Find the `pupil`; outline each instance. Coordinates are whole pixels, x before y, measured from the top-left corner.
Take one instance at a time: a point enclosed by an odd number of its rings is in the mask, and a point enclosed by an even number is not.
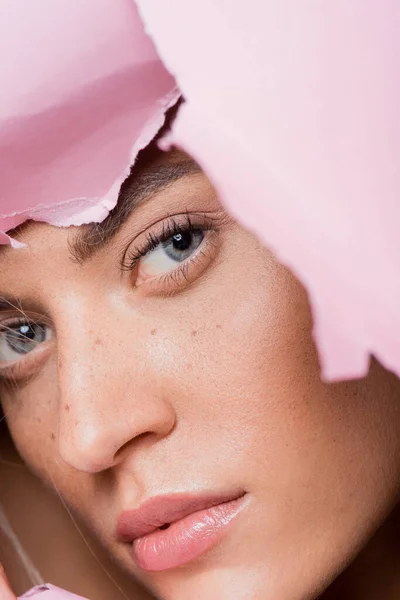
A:
[[[23,325],[19,328],[19,332],[17,332],[18,337],[22,340],[27,339],[32,341],[35,337],[35,333],[32,326],[27,325]]]
[[[188,249],[191,245],[192,239],[192,235],[189,231],[185,233],[179,233],[174,236],[173,237],[173,244],[175,249],[180,251],[184,251]]]
[[[190,257],[193,253],[201,244],[204,238],[204,234],[202,230],[193,230],[189,231],[181,231],[172,236],[162,244],[165,254],[171,259],[176,262],[181,262]]]

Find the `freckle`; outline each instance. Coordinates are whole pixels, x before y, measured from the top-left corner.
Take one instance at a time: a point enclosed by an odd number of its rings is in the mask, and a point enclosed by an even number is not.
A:
[[[65,411],[68,412],[70,411],[70,407],[69,404],[66,404],[64,407]]]
[[[51,439],[54,440],[56,439],[56,437],[54,433],[51,434]]]
[[[198,332],[196,331],[198,330],[192,330],[191,334],[194,338],[196,336]]]
[[[157,331],[156,329],[152,329],[151,331],[151,335],[155,335]]]
[[[216,326],[217,329],[221,329],[222,327],[222,325],[218,324]]]
[[[103,344],[103,341],[99,338],[98,337],[95,341],[95,345],[98,346]]]

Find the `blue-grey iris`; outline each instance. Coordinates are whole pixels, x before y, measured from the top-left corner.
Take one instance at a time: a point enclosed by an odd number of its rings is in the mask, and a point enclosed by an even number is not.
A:
[[[10,349],[19,354],[27,354],[33,350],[46,339],[46,328],[38,324],[30,323],[23,323],[10,328],[5,334],[6,341]]]
[[[194,231],[181,232],[176,234],[161,244],[168,257],[177,262],[182,262],[191,256],[200,245],[204,238],[204,232],[200,230],[192,230]]]

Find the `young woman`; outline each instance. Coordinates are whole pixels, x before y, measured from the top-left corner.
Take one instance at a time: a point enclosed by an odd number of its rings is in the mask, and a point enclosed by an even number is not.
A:
[[[0,336],[1,403],[14,444],[33,473],[58,493],[130,579],[139,581],[157,598],[165,600],[229,600],[394,599],[400,596],[400,536],[395,536],[400,486],[400,382],[374,361],[365,380],[328,384],[321,381],[307,296],[299,282],[247,231],[226,212],[209,181],[191,158],[176,150],[164,155],[151,150],[122,188],[118,206],[102,224],[66,229],[28,222],[12,234],[27,245],[24,249],[0,248],[1,331]]]

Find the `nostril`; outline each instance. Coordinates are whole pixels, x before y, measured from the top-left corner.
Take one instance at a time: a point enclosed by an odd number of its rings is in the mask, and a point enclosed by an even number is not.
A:
[[[159,527],[160,530],[165,530],[169,528],[170,527],[170,523],[167,523]]]

